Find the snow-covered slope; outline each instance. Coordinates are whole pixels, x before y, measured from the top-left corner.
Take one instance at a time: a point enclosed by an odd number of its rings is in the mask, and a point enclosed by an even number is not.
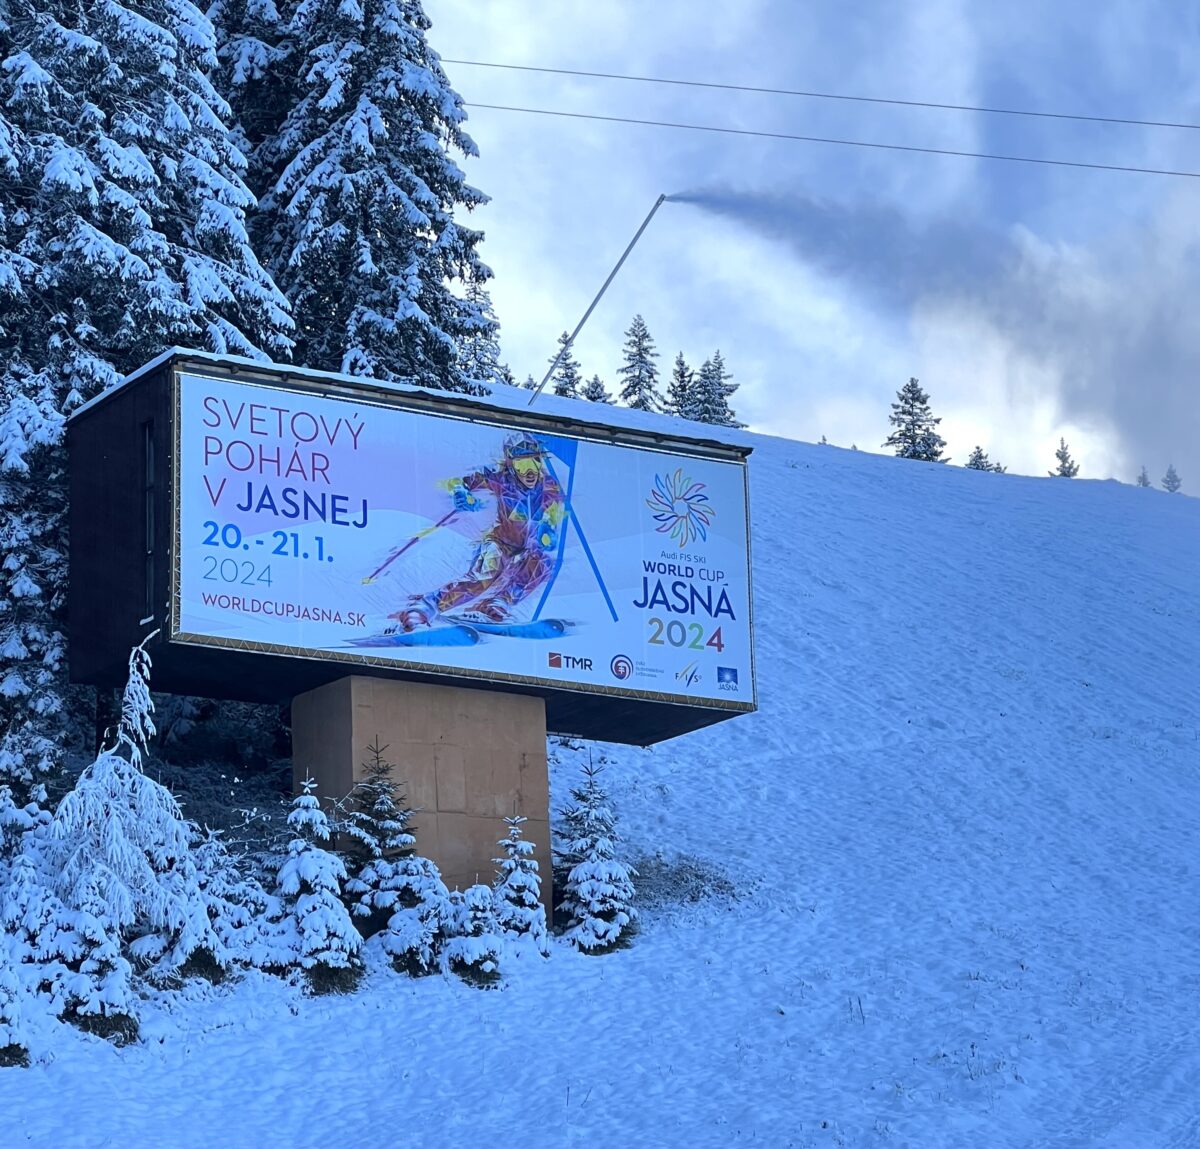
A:
[[[760,712],[646,751],[604,747],[614,799],[651,900],[632,949],[595,959],[558,947],[547,964],[520,963],[501,993],[374,971],[364,992],[345,1000],[306,1000],[275,982],[253,979],[145,1019],[146,1044],[121,1052],[78,1038],[29,1071],[0,1071],[0,1097],[12,1144],[203,1146],[689,1146],[1091,1146],[1115,1149],[1200,1145],[1200,529],[1200,501],[1116,484],[986,474],[759,438],[752,471]],[[698,901],[679,900],[712,867],[735,887]],[[563,750],[554,783],[560,798],[574,779],[577,755]]]

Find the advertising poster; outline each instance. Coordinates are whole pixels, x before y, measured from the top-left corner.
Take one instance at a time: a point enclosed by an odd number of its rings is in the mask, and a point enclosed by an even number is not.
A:
[[[382,402],[185,374],[178,379],[176,638],[184,641],[592,691],[620,692],[747,710],[754,704],[744,465],[398,408]]]

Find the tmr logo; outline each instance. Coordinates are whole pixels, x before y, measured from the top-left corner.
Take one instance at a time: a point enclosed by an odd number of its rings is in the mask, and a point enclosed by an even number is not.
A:
[[[557,652],[549,652],[548,657],[548,664],[551,669],[581,670],[590,672],[593,668],[591,659],[562,654]]]
[[[717,666],[717,682],[719,690],[729,692],[735,692],[739,691],[738,672],[736,668]]]

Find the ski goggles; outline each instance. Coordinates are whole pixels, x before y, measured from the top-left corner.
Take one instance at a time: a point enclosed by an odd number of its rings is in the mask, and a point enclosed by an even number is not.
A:
[[[513,469],[519,475],[539,474],[542,468],[541,460],[535,457],[524,457],[515,459],[512,462]]]

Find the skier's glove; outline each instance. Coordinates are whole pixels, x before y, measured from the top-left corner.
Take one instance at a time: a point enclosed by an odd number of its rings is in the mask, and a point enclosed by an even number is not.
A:
[[[459,482],[451,491],[454,507],[458,511],[476,511],[482,507],[482,500]]]
[[[538,526],[537,539],[539,547],[546,552],[553,551],[557,545],[558,537],[558,529],[545,520]]]

